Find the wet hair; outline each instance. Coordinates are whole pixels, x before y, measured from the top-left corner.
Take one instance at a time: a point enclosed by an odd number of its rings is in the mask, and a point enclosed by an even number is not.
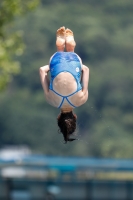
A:
[[[67,142],[68,141],[73,141],[77,139],[71,138],[70,139],[70,135],[76,130],[76,118],[72,111],[71,112],[63,113],[61,113],[57,120],[57,122],[59,127],[59,131],[63,134],[65,142],[66,144]]]

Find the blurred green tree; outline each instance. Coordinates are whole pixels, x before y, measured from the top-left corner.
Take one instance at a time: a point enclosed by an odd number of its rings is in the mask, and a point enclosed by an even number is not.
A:
[[[19,15],[24,15],[35,8],[39,2],[38,0],[29,0],[25,1],[21,0],[1,0],[0,3],[0,91],[5,88],[5,87],[10,80],[11,82],[12,75],[18,73],[20,70],[20,65],[18,61],[13,60],[13,56],[17,55],[17,56],[22,54],[24,45],[22,44],[21,37],[21,33],[22,32],[18,31],[12,33],[10,30],[12,27],[12,23],[16,17],[21,16]]]

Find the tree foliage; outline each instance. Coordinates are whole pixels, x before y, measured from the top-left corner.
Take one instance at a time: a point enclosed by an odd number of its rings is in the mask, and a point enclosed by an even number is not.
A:
[[[23,51],[23,45],[21,39],[21,31],[18,31],[14,32],[10,31],[12,27],[12,23],[16,17],[26,14],[28,11],[34,9],[37,4],[37,0],[32,0],[34,1],[28,0],[29,1],[15,0],[1,0],[0,5],[0,90],[4,89],[8,82],[11,81],[12,75],[17,73],[20,72],[20,63],[17,61],[13,60],[13,57],[16,56],[21,55]]]

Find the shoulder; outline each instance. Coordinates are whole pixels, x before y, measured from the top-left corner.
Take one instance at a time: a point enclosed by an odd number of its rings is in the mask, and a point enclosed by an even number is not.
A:
[[[80,91],[79,91],[75,94],[73,96],[69,97],[70,100],[73,104],[74,105],[77,107],[79,107],[84,104],[85,104],[88,98],[88,90],[85,95],[81,89]]]
[[[80,92],[78,94],[79,101],[78,102],[79,105],[77,106],[80,106],[84,104],[85,104],[88,99],[88,95],[89,97],[88,91],[85,93],[84,94],[82,90],[80,90]]]
[[[51,90],[50,89],[48,95],[46,95],[46,99],[49,104],[54,107],[58,108],[60,104],[61,100],[61,97],[55,93]]]

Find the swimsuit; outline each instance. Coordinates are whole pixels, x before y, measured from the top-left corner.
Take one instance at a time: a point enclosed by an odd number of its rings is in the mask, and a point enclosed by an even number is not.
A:
[[[81,71],[82,69],[81,62],[77,54],[73,52],[56,52],[53,56],[50,61],[50,67],[51,79],[49,89],[53,91],[55,93],[61,97],[62,97],[62,100],[58,108],[60,108],[62,105],[65,99],[66,99],[69,104],[73,107],[76,107],[69,101],[68,97],[72,96],[73,95],[78,92],[78,91],[82,89],[81,82],[80,84],[81,76]],[[71,94],[66,96],[60,94],[56,92],[53,88],[53,81],[58,74],[62,72],[68,72],[73,75],[77,83],[77,90]]]

